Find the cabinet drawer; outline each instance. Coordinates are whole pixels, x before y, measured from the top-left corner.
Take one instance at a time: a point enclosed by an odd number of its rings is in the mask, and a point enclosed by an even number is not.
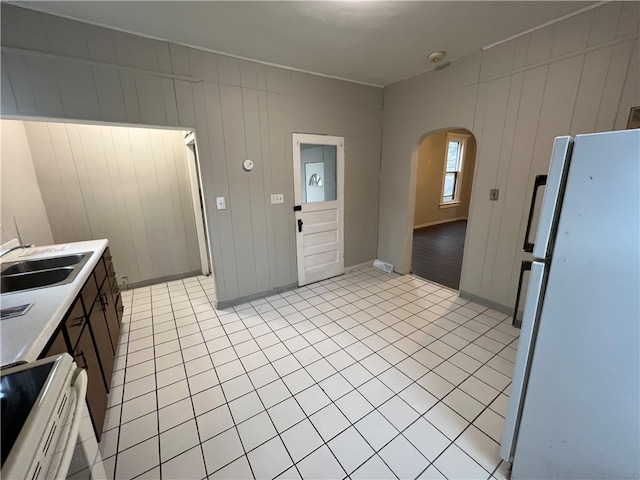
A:
[[[77,299],[71,309],[65,320],[65,325],[72,349],[75,348],[84,326],[86,322],[86,318],[82,307],[82,303]]]
[[[87,315],[89,315],[95,300],[98,293],[98,288],[94,277],[94,273],[91,273],[81,291],[81,297],[85,307]]]

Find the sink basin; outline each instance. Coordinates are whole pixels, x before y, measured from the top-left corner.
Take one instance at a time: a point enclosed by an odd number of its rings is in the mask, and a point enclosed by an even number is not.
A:
[[[84,253],[76,254],[50,258],[35,260],[25,260],[14,263],[2,270],[1,275],[9,275],[46,270],[75,265],[81,262],[88,254]]]
[[[59,268],[27,273],[8,275],[0,277],[0,293],[8,293],[30,289],[39,288],[59,283],[67,280],[74,271],[72,267]]]
[[[60,285],[70,283],[74,280],[91,257],[93,252],[82,252],[82,253],[39,259],[17,261],[4,264],[0,274],[0,293],[4,294]]]

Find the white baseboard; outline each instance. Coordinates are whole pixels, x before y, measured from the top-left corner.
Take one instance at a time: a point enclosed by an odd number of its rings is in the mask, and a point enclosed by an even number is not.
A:
[[[435,225],[453,222],[463,220],[467,220],[467,217],[457,217],[455,218],[435,221],[417,225],[414,225],[414,230],[417,229]]]

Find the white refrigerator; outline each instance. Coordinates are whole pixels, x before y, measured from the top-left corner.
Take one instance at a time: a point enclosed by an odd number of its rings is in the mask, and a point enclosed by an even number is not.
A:
[[[507,415],[500,453],[503,459],[512,463],[512,479],[640,479],[640,129],[556,138],[533,249],[533,258]]]

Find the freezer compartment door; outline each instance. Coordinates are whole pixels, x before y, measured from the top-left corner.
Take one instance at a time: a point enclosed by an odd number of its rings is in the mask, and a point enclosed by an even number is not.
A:
[[[534,257],[538,259],[545,259],[549,256],[553,237],[561,203],[573,142],[572,137],[564,136],[555,139],[549,171],[546,180],[546,186],[539,218],[537,233],[535,237],[535,242],[527,251],[533,251]],[[525,251],[528,243],[529,239],[525,237]],[[528,222],[532,221],[531,214]]]
[[[500,455],[505,461],[512,461],[520,420],[520,413],[524,399],[532,351],[534,346],[536,326],[543,293],[545,272],[546,266],[543,262],[533,261],[531,267],[531,271],[520,335],[511,389],[510,400],[501,444]]]

